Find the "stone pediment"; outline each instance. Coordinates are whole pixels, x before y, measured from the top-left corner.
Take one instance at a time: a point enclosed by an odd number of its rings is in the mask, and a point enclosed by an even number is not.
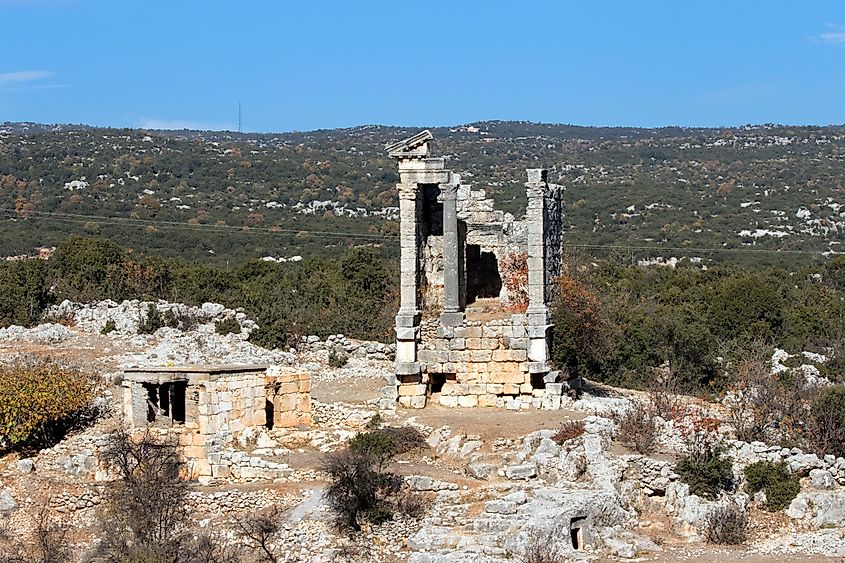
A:
[[[392,144],[386,147],[386,151],[390,157],[398,159],[413,158],[424,158],[429,156],[430,152],[429,143],[433,138],[432,133],[427,129],[408,138]]]

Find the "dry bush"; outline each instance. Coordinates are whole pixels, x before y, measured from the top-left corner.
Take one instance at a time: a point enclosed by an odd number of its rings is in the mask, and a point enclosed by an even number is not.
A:
[[[248,548],[254,552],[257,560],[261,563],[276,563],[282,557],[277,553],[274,542],[281,527],[283,511],[276,506],[269,510],[242,518],[236,522],[236,533]]]
[[[395,454],[400,455],[418,449],[423,449],[427,447],[425,437],[416,427],[410,426],[392,427],[388,426],[377,430],[387,436],[390,441],[394,444]]]
[[[45,504],[33,519],[31,532],[23,538],[0,527],[0,563],[70,563],[73,559],[66,541],[68,526],[63,522],[51,516]]]
[[[729,403],[728,420],[734,427],[737,439],[748,442],[769,439],[784,417],[786,404],[789,400],[787,392],[770,372],[769,361],[766,352],[767,348],[761,345],[751,347],[737,363],[735,381],[731,389],[735,399]]]
[[[559,535],[550,530],[545,530],[533,529],[528,535],[525,544],[524,554],[521,559],[521,563],[562,563],[571,559],[564,555],[565,552],[558,543]],[[568,534],[564,534],[562,537],[568,538]]]
[[[182,476],[183,465],[175,442],[158,440],[149,431],[136,439],[125,432],[116,432],[110,436],[101,456],[105,464],[117,474],[117,478],[106,488],[103,526],[105,536],[99,550],[99,559],[111,562],[124,562],[150,559],[156,561],[181,561],[184,557],[184,547],[188,541],[187,531],[188,515],[185,499],[189,486]]]
[[[326,491],[326,498],[335,515],[335,525],[342,530],[360,530],[362,525],[366,522],[377,524],[390,518],[396,507],[396,499],[402,489],[402,478],[394,474],[382,471],[382,461],[375,455],[367,451],[354,451],[346,449],[328,454],[323,460],[322,469],[329,475],[331,482]]]
[[[627,447],[641,454],[648,454],[654,451],[656,444],[656,425],[653,417],[645,405],[639,402],[634,402],[632,406],[619,420],[619,432],[618,437],[620,442]]]
[[[421,518],[429,511],[431,504],[431,499],[421,494],[405,489],[403,489],[396,499],[396,505],[398,510],[403,514],[411,518],[417,519]]]
[[[234,548],[208,534],[200,534],[189,547],[187,555],[186,563],[239,563],[241,560]]]
[[[845,456],[845,386],[839,385],[822,389],[812,403],[810,410],[807,427],[810,442],[817,454],[821,456],[828,455]]]
[[[740,545],[746,541],[749,522],[747,514],[744,509],[734,502],[730,502],[716,507],[707,516],[705,522],[705,535],[708,541],[712,543],[726,545]]]
[[[663,374],[663,376],[655,379],[650,383],[647,389],[648,396],[649,408],[653,414],[660,417],[665,421],[674,420],[680,416],[681,403],[679,397],[679,387],[676,377],[672,374]]]
[[[92,403],[102,385],[94,375],[75,369],[61,366],[50,360],[34,359],[26,362],[9,366],[0,366],[0,452],[4,448],[46,447],[59,441],[66,433],[91,421],[98,414]]]
[[[584,422],[579,420],[580,421],[567,421],[563,423],[555,435],[553,435],[551,439],[560,445],[567,441],[580,437],[584,432]]]

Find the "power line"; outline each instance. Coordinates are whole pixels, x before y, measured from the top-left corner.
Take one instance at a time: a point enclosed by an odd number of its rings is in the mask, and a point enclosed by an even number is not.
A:
[[[197,231],[207,230],[205,231],[236,232],[251,234],[296,235],[304,233],[317,237],[356,238],[371,240],[398,240],[398,236],[392,235],[341,232],[335,231],[320,231],[305,229],[285,229],[274,227],[265,227],[261,228],[237,226],[233,225],[201,224],[193,225],[175,221],[152,220],[131,218],[56,212],[30,211],[30,215],[78,223],[95,222],[107,225],[116,225],[127,224],[137,226],[146,226],[183,229]],[[0,208],[0,213],[5,213],[12,217],[15,212],[5,208]]]
[[[392,235],[342,232],[338,231],[320,231],[305,229],[284,229],[276,227],[266,227],[260,228],[231,225],[201,224],[192,225],[183,222],[94,215],[57,212],[32,211],[28,214],[43,217],[47,217],[68,222],[83,223],[92,221],[103,224],[117,226],[123,224],[202,231],[235,232],[259,235],[293,235],[306,234],[319,238],[354,238],[370,240],[396,241],[400,236]],[[767,254],[823,255],[828,251],[814,250],[790,250],[712,247],[685,247],[609,244],[563,243],[563,248],[578,248],[629,251],[702,253],[744,253]],[[0,212],[13,217],[17,212],[1,207]]]
[[[590,244],[564,243],[563,247],[621,250],[627,251],[634,250],[661,251],[683,252],[690,253],[706,253],[723,252],[746,253],[792,254],[824,255],[826,251],[804,250],[788,250],[766,249],[740,248],[731,248],[717,247],[713,248],[691,247],[646,246],[630,245],[606,245]]]

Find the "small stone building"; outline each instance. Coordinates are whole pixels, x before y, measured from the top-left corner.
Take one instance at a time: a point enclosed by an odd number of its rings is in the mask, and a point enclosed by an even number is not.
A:
[[[483,190],[474,190],[462,183],[461,176],[446,168],[445,159],[431,156],[432,133],[425,131],[387,147],[388,154],[398,161],[400,182],[397,186],[400,207],[401,299],[396,321],[396,395],[385,397],[384,406],[394,400],[407,407],[423,408],[430,399],[447,406],[506,406],[510,408],[560,408],[561,395],[571,382],[559,381],[559,372],[552,371],[548,363],[550,328],[548,305],[555,295],[557,277],[561,274],[562,230],[562,187],[549,183],[546,169],[527,169],[526,193],[528,200],[526,217],[520,221],[496,208]]]
[[[154,366],[125,368],[122,385],[126,423],[131,428],[153,427],[167,430],[176,435],[183,454],[188,461],[192,476],[216,476],[215,466],[210,462],[221,449],[227,447],[238,434],[250,428],[264,427],[269,429],[311,424],[310,373],[269,373],[266,365],[189,365],[184,366]]]

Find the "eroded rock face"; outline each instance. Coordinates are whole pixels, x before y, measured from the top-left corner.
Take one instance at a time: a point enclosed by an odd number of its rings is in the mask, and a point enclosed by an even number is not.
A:
[[[840,527],[845,526],[845,492],[801,492],[793,500],[786,512],[787,516],[794,519],[804,521],[816,528]]]

